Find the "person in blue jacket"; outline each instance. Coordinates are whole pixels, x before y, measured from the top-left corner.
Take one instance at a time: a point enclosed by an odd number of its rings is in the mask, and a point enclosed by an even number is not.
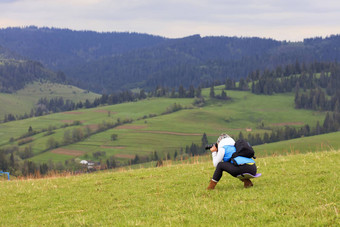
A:
[[[256,176],[257,168],[254,159],[239,156],[233,160],[237,162],[237,166],[231,159],[233,153],[236,152],[235,143],[234,139],[232,139],[229,135],[225,134],[221,134],[217,141],[217,148],[215,144],[210,150],[212,152],[212,156],[213,164],[216,168],[212,178],[209,185],[207,189],[210,190],[214,189],[216,185],[222,177],[223,171],[227,172],[231,175],[235,177],[238,175],[245,173],[249,173]],[[253,183],[248,179],[243,179],[244,187],[247,188],[252,187]]]

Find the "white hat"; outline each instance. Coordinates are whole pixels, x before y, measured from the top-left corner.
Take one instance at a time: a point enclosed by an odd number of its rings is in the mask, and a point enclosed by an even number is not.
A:
[[[227,138],[231,138],[228,134],[222,133],[217,140],[217,143],[219,143],[222,139]]]

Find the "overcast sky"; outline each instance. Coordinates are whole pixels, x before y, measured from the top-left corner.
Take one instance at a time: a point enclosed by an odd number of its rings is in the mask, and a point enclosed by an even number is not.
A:
[[[264,37],[279,40],[300,41],[304,38],[319,36],[325,37],[334,34],[340,34],[340,0],[0,0],[0,28],[34,25],[40,27],[68,28],[74,30],[91,30],[100,32],[107,31],[147,33],[172,38],[177,38],[197,34],[204,36],[213,36]]]

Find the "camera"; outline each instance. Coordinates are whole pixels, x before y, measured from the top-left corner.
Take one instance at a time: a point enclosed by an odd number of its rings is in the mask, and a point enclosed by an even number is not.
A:
[[[217,143],[213,143],[215,144],[209,144],[205,146],[206,151],[207,150],[209,150],[214,146],[218,147],[216,146],[218,146]]]

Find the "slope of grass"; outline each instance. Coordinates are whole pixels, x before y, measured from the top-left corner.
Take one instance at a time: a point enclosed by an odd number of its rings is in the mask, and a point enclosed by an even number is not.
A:
[[[203,133],[207,133],[210,142],[214,142],[221,132],[225,132],[231,135],[237,136],[241,130],[246,137],[246,128],[251,128],[253,133],[262,133],[268,130],[256,128],[263,122],[267,125],[273,127],[278,123],[289,124],[292,122],[297,122],[297,127],[307,124],[315,125],[317,120],[323,120],[323,113],[301,110],[295,110],[290,103],[293,97],[284,95],[258,97],[247,92],[228,91],[228,94],[233,97],[233,102],[213,101],[208,100],[207,106],[200,108],[182,110],[177,112],[148,119],[143,119],[130,124],[131,127],[126,129],[116,128],[107,131],[96,135],[84,141],[68,146],[69,149],[84,150],[88,152],[99,151],[104,151],[110,154],[126,153],[133,154],[145,155],[156,150],[165,153],[169,152],[172,156],[175,151],[192,143],[200,144]],[[118,134],[118,140],[114,141],[110,141],[110,134]],[[124,149],[116,149],[113,147],[124,147]],[[111,148],[102,148],[103,143],[104,145]],[[158,106],[162,103],[158,101]],[[145,105],[145,110],[149,107]]]
[[[260,145],[254,147],[257,157],[262,157],[274,154],[294,154],[310,152],[327,151],[336,150],[340,149],[340,132],[331,133],[314,136],[306,137],[295,139],[273,143]]]
[[[80,101],[84,101],[87,99],[92,101],[96,98],[101,96],[92,92],[88,92],[82,89],[69,85],[65,85],[46,82],[43,83],[37,82],[30,84],[26,85],[24,89],[22,89],[13,94],[0,93],[0,106],[2,107],[0,110],[0,119],[3,119],[5,114],[23,115],[25,112],[29,114],[31,110],[40,98],[45,98],[49,99],[57,97],[63,97],[65,101],[67,99],[71,100],[76,103]]]
[[[0,181],[2,192],[0,207],[0,226],[7,226],[38,226],[48,225],[59,226],[132,226],[136,225],[145,226],[258,226],[336,226],[340,223],[339,214],[340,195],[338,192],[340,183],[339,178],[340,151],[330,151],[286,156],[270,157],[257,160],[258,170],[263,176],[254,180],[254,187],[245,190],[241,182],[225,173],[214,191],[207,191],[206,188],[214,170],[211,162],[173,165],[160,168],[142,169],[118,172],[106,172],[70,177],[20,181]]]

